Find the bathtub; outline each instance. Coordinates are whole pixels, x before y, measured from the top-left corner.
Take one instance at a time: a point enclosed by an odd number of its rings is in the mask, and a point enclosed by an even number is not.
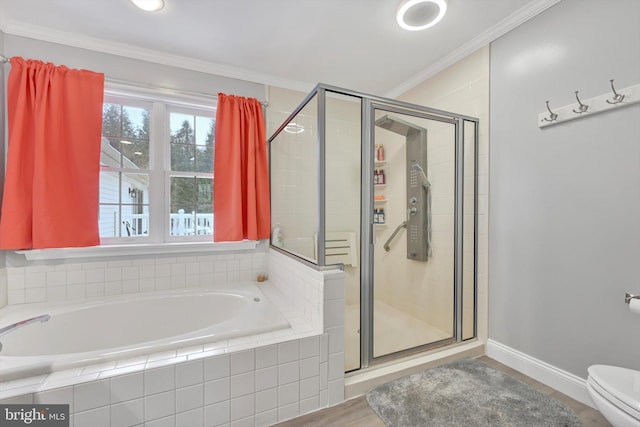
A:
[[[211,343],[288,328],[290,324],[253,283],[245,283],[228,290],[202,288],[133,294],[74,303],[44,303],[10,306],[0,310],[0,329],[21,321],[46,314],[50,316],[46,321],[29,323],[0,336],[0,382],[110,361],[130,358]]]

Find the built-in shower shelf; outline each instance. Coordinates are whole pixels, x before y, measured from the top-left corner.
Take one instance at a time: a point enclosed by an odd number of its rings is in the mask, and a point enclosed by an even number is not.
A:
[[[377,160],[374,162],[376,167],[378,167],[386,165],[387,161],[377,161]]]
[[[388,184],[374,184],[374,188],[377,189],[387,188],[386,187],[386,185]]]
[[[373,201],[377,204],[382,204],[387,203],[388,200],[386,199],[376,199]]]
[[[383,224],[374,224],[374,228],[378,229],[382,228],[386,228],[387,226],[387,224],[385,223]]]

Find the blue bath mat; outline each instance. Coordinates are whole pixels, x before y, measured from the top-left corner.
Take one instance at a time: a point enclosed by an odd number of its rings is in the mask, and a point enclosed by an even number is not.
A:
[[[377,387],[368,392],[366,397],[369,404],[388,427],[449,427],[472,426],[489,427],[510,426],[531,427],[535,426],[556,427],[580,427],[582,423],[573,411],[560,402],[540,392],[504,373],[496,370],[477,360],[462,360],[405,377]]]

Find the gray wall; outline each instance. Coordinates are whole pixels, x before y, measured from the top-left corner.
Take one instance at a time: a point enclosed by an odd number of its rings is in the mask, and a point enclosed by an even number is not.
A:
[[[5,56],[20,56],[26,59],[37,59],[74,68],[86,69],[104,73],[107,79],[114,79],[138,84],[184,91],[188,91],[215,95],[220,92],[242,96],[253,97],[263,101],[265,96],[264,85],[195,71],[98,52],[6,34],[4,44]]]
[[[640,293],[640,105],[558,125],[542,130],[537,127],[537,114],[545,110],[545,100],[558,107],[575,102],[573,91],[578,90],[583,99],[609,92],[609,79],[615,78],[618,89],[640,83],[640,2],[636,0],[564,0],[496,41],[491,46],[490,180],[489,269],[490,315],[489,338],[584,378],[588,366],[595,363],[614,364],[640,370],[640,317],[631,315],[623,301],[625,291]]]

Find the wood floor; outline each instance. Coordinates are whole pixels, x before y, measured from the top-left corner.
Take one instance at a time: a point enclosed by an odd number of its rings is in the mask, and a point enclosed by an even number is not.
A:
[[[281,427],[386,427],[383,423],[369,406],[364,396],[349,400],[339,405],[311,413],[276,425]],[[562,402],[576,413],[582,422],[584,427],[607,427],[611,426],[598,411],[571,398],[557,391],[490,358],[483,356],[479,360],[499,370],[504,372],[521,381],[528,384],[533,388]]]

